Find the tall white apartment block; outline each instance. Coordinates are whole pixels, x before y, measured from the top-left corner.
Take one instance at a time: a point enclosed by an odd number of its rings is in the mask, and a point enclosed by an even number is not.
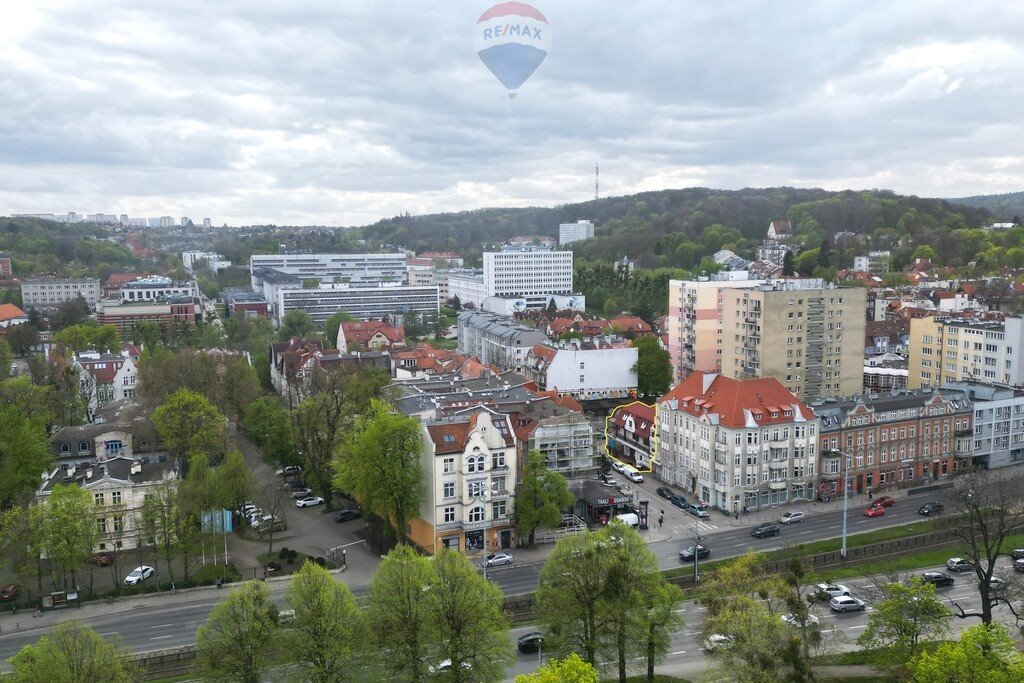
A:
[[[593,238],[595,234],[595,226],[590,220],[579,220],[574,223],[562,223],[559,227],[559,244],[563,246],[578,241],[586,239]]]
[[[91,306],[95,306],[100,299],[101,289],[99,279],[83,278],[53,279],[45,278],[43,279],[26,279],[21,283],[22,301],[23,307],[27,309],[35,307],[54,307],[66,302],[73,301],[80,297]]]
[[[524,250],[493,252],[484,252],[483,257],[484,283],[488,296],[522,296],[560,293],[565,294],[573,292],[573,253],[569,251]]]

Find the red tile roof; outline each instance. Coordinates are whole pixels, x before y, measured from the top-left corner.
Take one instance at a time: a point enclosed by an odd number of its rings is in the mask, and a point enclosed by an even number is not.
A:
[[[14,304],[4,303],[0,305],[0,321],[3,321],[26,317],[25,312]]]
[[[384,335],[392,344],[404,341],[405,337],[404,327],[397,327],[389,325],[382,321],[355,321],[351,322],[342,322],[345,341],[365,344],[378,332]]]
[[[747,410],[759,426],[794,422],[794,415],[786,416],[784,410],[798,411],[806,420],[814,417],[813,411],[802,403],[773,377],[738,380],[719,375],[694,372],[663,396],[659,404],[675,400],[677,410],[696,416],[706,414],[717,414],[720,425],[730,428],[744,428],[747,423]],[[770,407],[774,407],[777,415],[772,417]],[[706,392],[704,388],[705,377],[709,382]]]
[[[617,407],[614,412],[613,420],[615,425],[624,428],[627,417],[632,417],[635,425],[634,433],[643,438],[650,438],[655,414],[655,407],[650,405],[639,402],[635,402],[624,406]]]
[[[611,327],[617,328],[620,332],[649,333],[653,331],[651,326],[641,318],[636,316],[625,316],[612,319],[608,322]]]

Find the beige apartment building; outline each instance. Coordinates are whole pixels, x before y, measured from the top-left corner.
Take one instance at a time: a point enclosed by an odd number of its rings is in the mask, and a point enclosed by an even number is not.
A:
[[[925,317],[912,319],[910,323],[908,371],[908,387],[914,389],[924,386],[937,386],[950,382],[969,380],[1018,386],[1024,383],[1024,365],[1021,361],[1021,351],[1024,346],[1024,318],[1011,317],[1001,321],[981,321],[969,319]]]
[[[841,288],[819,279],[796,279],[774,281],[748,288],[723,291],[721,373],[737,379],[774,377],[788,390],[804,401],[837,396],[850,396],[862,392],[865,327],[866,290],[862,288]]]

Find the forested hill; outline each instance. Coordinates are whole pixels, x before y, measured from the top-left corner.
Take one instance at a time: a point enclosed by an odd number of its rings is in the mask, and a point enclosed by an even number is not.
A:
[[[986,209],[955,205],[943,200],[898,195],[888,191],[832,191],[783,187],[729,191],[701,188],[656,191],[548,208],[485,209],[456,213],[394,217],[362,228],[364,236],[373,241],[401,245],[414,250],[446,250],[469,252],[480,249],[482,244],[500,242],[517,235],[542,235],[557,237],[559,223],[590,218],[597,226],[595,238],[573,245],[577,254],[589,259],[614,260],[626,255],[645,267],[693,267],[704,256],[724,246],[749,256],[763,238],[771,220],[790,219],[798,238],[808,246],[819,246],[823,239],[844,231],[875,237],[919,236],[930,231],[947,234],[956,229],[977,227],[992,218]]]
[[[947,201],[968,206],[988,209],[1000,222],[1018,222],[1024,214],[1024,192],[1016,192],[1003,194],[974,196],[951,199]]]

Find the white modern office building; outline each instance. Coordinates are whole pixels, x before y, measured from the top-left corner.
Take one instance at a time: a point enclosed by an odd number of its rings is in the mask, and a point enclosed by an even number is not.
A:
[[[407,283],[407,256],[401,253],[374,253],[372,254],[293,254],[251,255],[250,260],[250,272],[254,275],[259,269],[271,269],[303,279],[317,279],[323,282],[341,282],[365,284],[388,283]],[[254,276],[253,287],[257,286]]]
[[[483,271],[476,273],[451,273],[448,277],[449,296],[458,296],[461,302],[480,307],[488,297],[522,298],[526,308],[546,307],[552,294],[573,294],[573,253],[569,251],[553,251],[546,248],[527,247],[519,248],[505,247],[499,252],[484,252],[483,257]]]
[[[413,312],[423,315],[436,317],[439,313],[438,287],[434,286],[415,286],[381,284],[373,286],[322,285],[315,289],[293,288],[277,288],[273,314],[278,325],[290,310],[305,310],[316,325],[322,326],[328,317],[335,312],[344,311],[358,320],[380,319],[386,316],[400,316]]]
[[[579,220],[574,223],[564,223],[559,225],[559,244],[563,246],[578,241],[594,237],[595,231],[595,226],[590,220]]]

